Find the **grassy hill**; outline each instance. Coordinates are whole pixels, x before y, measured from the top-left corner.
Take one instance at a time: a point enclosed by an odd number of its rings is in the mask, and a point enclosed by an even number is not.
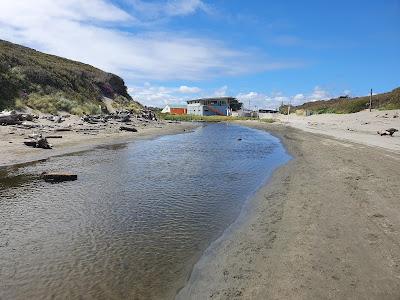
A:
[[[142,106],[131,98],[122,79],[116,75],[105,72],[89,65],[48,54],[42,53],[32,49],[5,41],[0,40],[0,109],[29,107],[35,110],[54,114],[58,111],[64,111],[74,114],[81,114],[85,113],[96,114],[106,109],[102,99],[106,97],[114,100],[113,105],[117,107],[125,107],[138,111]]]
[[[294,112],[297,110],[308,110],[315,114],[328,113],[353,113],[364,110],[369,107],[370,96],[366,96],[364,97],[357,97],[351,98],[341,97],[328,100],[324,100],[304,103],[304,104],[297,106],[292,106],[290,111]],[[400,88],[397,88],[390,92],[374,95],[372,99],[372,108],[381,110],[400,109]],[[283,105],[279,109],[281,113],[287,113],[287,105]]]

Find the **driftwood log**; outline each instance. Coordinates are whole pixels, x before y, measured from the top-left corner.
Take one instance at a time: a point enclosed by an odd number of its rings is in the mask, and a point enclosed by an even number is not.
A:
[[[59,132],[65,132],[72,131],[72,129],[70,128],[58,128],[54,129],[54,131]]]
[[[42,137],[38,137],[27,141],[24,141],[24,144],[31,147],[37,148],[48,149],[52,149],[52,145],[48,143],[47,139]]]
[[[0,115],[0,124],[3,125],[21,125],[22,123],[22,122],[17,114],[9,114],[5,115]]]
[[[49,138],[55,139],[59,139],[63,137],[60,135],[50,135],[46,136],[47,139],[51,139]]]
[[[133,127],[122,126],[118,129],[121,131],[137,132],[137,129]]]
[[[377,132],[378,134],[382,136],[387,135],[393,136],[394,133],[398,131],[397,129],[393,128],[389,128],[389,129],[378,131]]]
[[[33,121],[37,116],[29,114],[16,113],[15,111],[9,111],[11,112],[0,113],[0,124],[3,125],[21,125],[23,121]]]
[[[47,182],[51,182],[53,183],[67,181],[73,181],[77,180],[77,176],[76,174],[62,173],[50,173],[44,172],[39,176]]]

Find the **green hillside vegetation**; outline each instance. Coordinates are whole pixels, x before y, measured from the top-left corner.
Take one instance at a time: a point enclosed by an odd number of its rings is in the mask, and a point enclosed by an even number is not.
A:
[[[324,100],[312,102],[308,102],[298,106],[292,106],[290,110],[294,113],[297,110],[307,110],[315,114],[330,113],[336,113],[341,114],[358,112],[368,108],[369,106],[370,96],[366,96],[364,97],[357,97],[351,98],[341,97],[328,100]],[[372,108],[375,109],[383,110],[400,109],[400,88],[396,88],[391,92],[373,95],[372,100]],[[287,105],[283,105],[279,109],[281,113],[287,114],[288,109]]]
[[[113,98],[115,107],[137,110],[143,107],[137,102],[132,100],[122,79],[116,75],[102,71],[89,65],[48,54],[42,53],[32,49],[0,40],[0,110],[27,107],[46,113],[55,113],[62,111],[80,115],[84,113],[91,114],[96,114],[106,109],[102,101],[103,97]]]

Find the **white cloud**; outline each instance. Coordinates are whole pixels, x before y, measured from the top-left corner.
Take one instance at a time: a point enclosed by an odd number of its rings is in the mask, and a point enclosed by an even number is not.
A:
[[[159,107],[163,107],[167,104],[176,103],[186,103],[186,101],[192,98],[194,94],[197,94],[201,92],[201,89],[197,87],[182,86],[178,87],[169,87],[159,86],[153,85],[149,83],[146,83],[142,86],[136,86],[128,88],[128,91],[133,98],[134,99],[147,106]]]
[[[311,95],[308,97],[308,101],[315,101],[322,100],[326,99],[330,97],[329,93],[325,90],[318,86],[316,86],[313,91]]]
[[[130,12],[125,11],[106,0],[39,0],[35,1],[25,0],[2,0],[0,12],[0,38],[33,47],[39,50],[90,64],[110,72],[116,73],[128,80],[146,79],[151,80],[172,80],[176,79],[191,80],[198,80],[213,77],[237,75],[275,69],[296,67],[297,65],[272,61],[267,62],[251,51],[234,50],[220,41],[170,32],[160,32],[144,31],[140,34],[127,31],[130,27],[138,25],[141,21]],[[204,9],[202,1],[170,1],[162,6],[165,14],[170,16],[173,12],[180,15],[190,14],[199,9]],[[133,1],[137,3],[145,3],[140,1]]]
[[[310,93],[306,94],[302,93],[298,93],[292,96],[288,95],[285,95],[281,92],[276,92],[269,94],[257,93],[259,92],[239,93],[236,97],[242,102],[243,102],[245,107],[253,109],[256,108],[277,109],[282,103],[285,104],[291,103],[293,105],[299,105],[307,102],[321,100],[325,100],[329,99],[333,97],[330,93],[319,86],[316,86]]]
[[[192,87],[184,86],[184,85],[179,87],[178,91],[183,94],[195,94],[201,92],[201,89],[197,87]]]
[[[173,16],[178,15],[186,15],[191,14],[198,10],[208,11],[207,10],[207,6],[202,1],[198,0],[175,0],[173,1],[168,1],[166,7],[166,11],[169,15]]]
[[[140,86],[133,86],[128,89],[128,91],[134,99],[145,105],[150,106],[162,107],[169,103],[186,103],[187,100],[195,98],[214,97],[220,97],[229,95],[229,89],[227,85],[225,85],[214,90],[203,90],[197,87],[192,87],[183,85],[176,87],[169,87],[153,85],[147,82]],[[286,95],[281,92],[273,92],[268,94],[255,91],[237,93],[236,98],[243,103],[245,108],[256,109],[278,109],[280,105],[291,103],[291,105],[299,105],[305,102],[320,100],[326,100],[340,95],[333,95],[319,86],[316,86],[313,90],[308,93],[299,93],[292,95]]]
[[[275,109],[280,106],[282,102],[285,102],[289,99],[280,93],[273,93],[269,95],[252,91],[248,93],[239,93],[236,97],[239,101],[243,102],[244,107],[248,109]]]
[[[222,97],[227,95],[227,92],[228,88],[225,84],[225,86],[223,86],[219,88],[214,91],[213,95],[210,96],[212,97]]]
[[[132,13],[137,15],[137,17],[143,19],[142,21],[151,20],[155,20],[159,21],[160,19],[178,16],[184,16],[196,13],[198,11],[202,11],[207,12],[209,9],[207,5],[203,1],[197,0],[174,0],[164,1],[148,2],[140,0],[127,0],[127,3],[131,4]]]
[[[293,101],[297,103],[299,103],[305,100],[306,98],[304,94],[300,93],[298,94],[297,94],[293,97]]]
[[[58,18],[62,20],[66,19],[76,21],[94,20],[101,21],[126,21],[131,19],[130,15],[112,4],[102,0],[87,0],[83,1],[77,0],[70,0],[66,1],[58,0],[40,0],[32,1],[26,0],[10,1],[6,0],[1,2],[0,18],[0,22],[15,28],[24,27],[46,22]]]
[[[351,90],[347,89],[343,91],[343,95],[346,96],[351,96]]]

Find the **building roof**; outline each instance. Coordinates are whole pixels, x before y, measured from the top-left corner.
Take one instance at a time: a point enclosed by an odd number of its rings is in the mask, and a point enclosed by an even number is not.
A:
[[[225,100],[230,101],[236,99],[233,97],[229,97],[226,96],[222,97],[218,97],[202,98],[189,100],[186,102],[190,103],[196,101],[202,101],[219,100]]]
[[[171,108],[187,108],[187,104],[168,104],[165,106],[169,106]]]
[[[269,109],[259,109],[259,111],[257,112],[262,113],[278,113],[278,112],[277,110]]]

